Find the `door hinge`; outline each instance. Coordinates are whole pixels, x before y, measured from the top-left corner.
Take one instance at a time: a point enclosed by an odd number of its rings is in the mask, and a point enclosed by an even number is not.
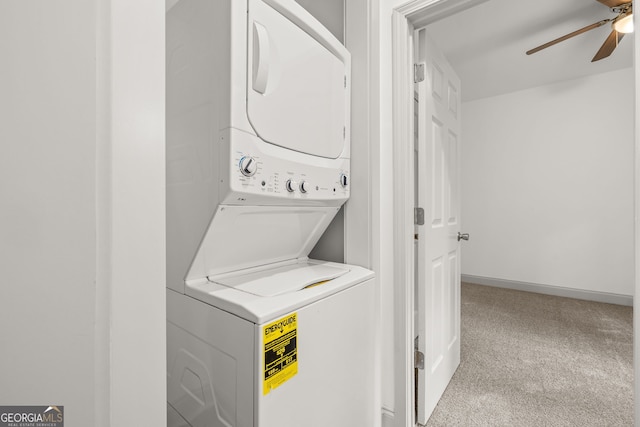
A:
[[[414,362],[415,368],[420,370],[424,370],[424,355],[421,351],[415,350],[414,355]]]
[[[425,79],[425,66],[424,62],[419,64],[414,64],[414,83],[418,83],[424,81]]]
[[[415,207],[417,208],[414,208],[414,224],[417,225],[424,225],[424,209],[419,207]]]

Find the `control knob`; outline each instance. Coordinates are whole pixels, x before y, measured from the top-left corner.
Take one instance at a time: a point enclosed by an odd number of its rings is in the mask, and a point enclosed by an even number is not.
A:
[[[340,175],[340,185],[344,188],[346,188],[348,185],[349,183],[348,176],[344,173]]]
[[[308,192],[310,188],[310,184],[308,182],[304,181],[302,181],[299,186],[299,188],[302,193],[306,193]]]
[[[288,192],[294,192],[296,188],[296,182],[290,179],[286,181],[285,186]]]
[[[249,156],[244,156],[240,159],[239,166],[240,170],[242,174],[248,177],[252,176],[256,173],[257,169],[257,163],[253,157]]]

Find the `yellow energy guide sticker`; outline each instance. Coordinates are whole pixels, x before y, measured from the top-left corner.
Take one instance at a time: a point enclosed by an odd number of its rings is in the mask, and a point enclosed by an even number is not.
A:
[[[297,374],[298,369],[297,362],[297,313],[292,313],[263,327],[264,355],[264,373],[263,394],[266,395],[272,390],[278,387]]]

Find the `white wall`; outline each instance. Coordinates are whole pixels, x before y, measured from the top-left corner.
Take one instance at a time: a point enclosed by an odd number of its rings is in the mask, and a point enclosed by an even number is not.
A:
[[[383,344],[382,365],[382,407],[392,414],[396,409],[396,403],[394,399],[394,369],[395,355],[399,350],[394,347],[394,268],[393,203],[393,147],[392,77],[392,10],[407,2],[402,0],[374,0],[374,4],[378,7],[375,19],[377,37],[373,39],[372,48],[376,56],[375,65],[379,88],[378,101],[375,105],[378,125],[377,131],[378,151],[373,157],[378,161],[373,173],[379,177],[378,186],[374,190],[377,202],[374,206],[379,219],[374,234],[377,241],[374,263],[375,269],[381,288],[382,340]]]
[[[165,4],[156,0],[102,0],[109,5],[108,58],[108,128],[110,156],[98,160],[107,164],[110,192],[98,194],[110,201],[110,229],[104,230],[110,245],[109,267],[110,276],[105,284],[110,285],[110,426],[144,426],[153,427],[166,425],[166,352],[165,173]]]
[[[0,118],[0,225],[0,270],[3,274],[0,295],[0,404],[5,405],[64,405],[66,426],[156,426],[165,424],[164,187],[164,5],[150,0],[134,2],[119,0],[68,0],[60,1],[0,2]]]
[[[91,426],[94,421],[94,335],[96,260],[96,143],[96,77],[95,72],[96,4],[83,0],[68,0],[64,2],[0,2],[0,50],[2,57],[0,73],[0,258],[2,285],[0,292],[0,336],[2,340],[0,355],[0,402],[4,405],[64,405],[68,426]]]
[[[463,104],[462,205],[463,230],[471,234],[471,240],[463,245],[462,274],[629,296],[634,294],[633,223],[633,72],[630,68]]]

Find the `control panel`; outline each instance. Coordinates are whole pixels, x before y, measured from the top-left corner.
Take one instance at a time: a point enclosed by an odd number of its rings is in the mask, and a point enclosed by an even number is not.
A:
[[[297,152],[262,142],[256,137],[231,128],[229,138],[235,138],[227,144],[222,144],[223,148],[228,148],[227,153],[222,153],[221,160],[228,159],[224,169],[228,169],[228,183],[231,194],[221,191],[221,195],[225,203],[242,204],[260,203],[269,204],[288,204],[294,200],[300,204],[326,204],[329,200],[331,205],[343,203],[350,195],[349,158],[330,159]]]
[[[349,180],[347,171],[341,170],[337,173],[310,166],[304,168],[298,167],[282,168],[283,164],[282,160],[275,162],[268,158],[251,153],[239,151],[235,153],[236,171],[232,171],[232,175],[238,180],[246,191],[270,194],[283,194],[290,193],[313,198],[322,198],[348,195]]]

